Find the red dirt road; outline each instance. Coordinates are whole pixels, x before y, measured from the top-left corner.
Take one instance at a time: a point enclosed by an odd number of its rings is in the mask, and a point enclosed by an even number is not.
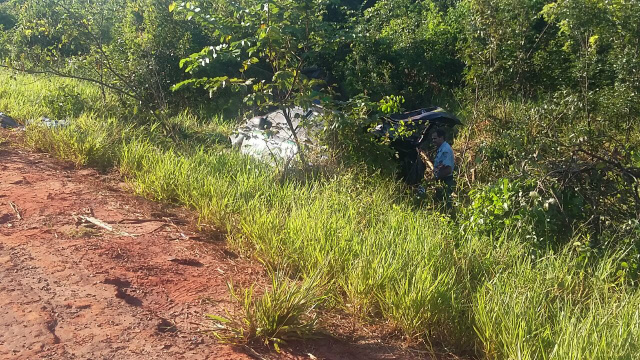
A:
[[[152,203],[129,195],[110,179],[103,179],[92,170],[76,171],[55,163],[44,155],[30,154],[3,145],[0,149],[0,327],[0,358],[5,359],[149,359],[156,358],[179,359],[247,359],[251,357],[219,344],[198,330],[204,329],[204,313],[219,313],[227,304],[226,281],[232,273],[235,282],[246,278],[259,269],[227,256],[222,244],[209,244],[188,239],[192,234],[183,228],[185,214],[169,212]],[[78,215],[92,216],[113,225],[116,231],[142,235],[132,237],[81,224]]]
[[[417,359],[417,354],[382,345],[374,339],[348,344],[333,338],[295,345],[284,354],[270,353],[259,356],[244,348],[220,344],[201,330],[207,327],[204,315],[210,313],[223,314],[230,305],[225,282],[229,279],[242,286],[265,277],[260,268],[228,251],[222,240],[194,232],[190,227],[193,222],[187,211],[159,205],[129,194],[117,177],[99,175],[93,170],[77,170],[55,161],[46,155],[25,152],[0,141],[0,359],[250,359],[254,358],[319,359]],[[81,216],[89,216],[113,226],[113,232],[82,221]]]

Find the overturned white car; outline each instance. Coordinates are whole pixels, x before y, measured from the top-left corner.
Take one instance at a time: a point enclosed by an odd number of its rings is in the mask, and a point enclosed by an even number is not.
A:
[[[282,161],[288,161],[294,158],[299,151],[294,135],[289,126],[282,110],[278,110],[265,115],[253,117],[239,127],[230,138],[233,148],[239,149],[241,152],[271,163],[276,163]],[[294,130],[300,144],[311,147],[319,146],[313,138],[313,132],[321,129],[318,123],[319,118],[322,114],[323,110],[317,107],[305,110],[300,107],[295,107],[290,110],[290,117]]]

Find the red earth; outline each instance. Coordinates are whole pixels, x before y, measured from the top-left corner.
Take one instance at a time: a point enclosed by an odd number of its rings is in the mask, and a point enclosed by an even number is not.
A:
[[[198,232],[194,226],[195,218],[188,210],[155,203],[133,195],[117,174],[102,175],[91,169],[78,170],[43,154],[30,153],[1,139],[15,134],[1,130],[0,142],[0,359],[368,359],[402,359],[433,358],[425,353],[384,343],[379,336],[363,331],[336,331],[344,335],[291,344],[279,354],[267,348],[221,344],[205,330],[209,327],[204,314],[223,314],[232,307],[226,285],[229,280],[240,286],[248,286],[255,282],[265,284],[267,279],[261,267],[235,254],[226,247],[223,234],[215,231]],[[86,221],[82,217],[96,218],[113,229],[109,230]]]

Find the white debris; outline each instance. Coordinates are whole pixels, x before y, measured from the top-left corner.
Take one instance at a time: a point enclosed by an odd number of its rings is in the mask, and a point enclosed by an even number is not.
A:
[[[287,161],[295,156],[299,150],[292,132],[281,109],[262,116],[253,117],[238,128],[230,138],[233,147],[239,149],[242,153],[247,154],[268,162],[273,163],[283,160]],[[312,135],[313,131],[318,128],[317,122],[322,110],[318,108],[306,110],[299,107],[295,107],[290,110],[291,121],[299,141],[307,146],[318,146]]]

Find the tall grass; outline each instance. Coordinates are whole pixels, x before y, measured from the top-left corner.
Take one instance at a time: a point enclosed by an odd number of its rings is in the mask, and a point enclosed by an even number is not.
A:
[[[162,138],[154,128],[134,129],[115,120],[103,121],[88,113],[76,118],[68,129],[29,128],[27,132],[31,145],[69,159],[77,159],[76,164],[116,164],[138,193],[157,200],[182,204],[198,211],[201,221],[226,229],[231,244],[274,268],[302,278],[321,277],[323,295],[337,300],[333,304],[362,319],[387,322],[411,340],[439,341],[458,351],[479,353],[488,358],[531,359],[640,358],[639,290],[620,281],[619,254],[585,257],[570,245],[559,253],[533,257],[523,229],[506,226],[503,233],[491,236],[475,232],[434,211],[417,210],[398,184],[380,175],[370,175],[359,169],[346,170],[333,177],[281,182],[275,169],[225,148],[221,136],[230,127],[222,123],[205,123],[184,113],[173,120],[182,127],[188,141],[172,142]]]
[[[104,171],[112,167],[117,163],[123,139],[135,132],[132,126],[125,126],[114,118],[100,119],[93,113],[84,113],[66,126],[53,128],[49,128],[44,125],[36,123],[28,125],[25,140],[26,144],[35,150],[51,153],[59,158],[73,162],[77,166],[91,166]]]
[[[585,267],[576,255],[566,250],[560,254],[548,256],[535,262],[524,256],[518,265],[486,282],[477,293],[473,311],[479,335],[488,358],[529,359],[634,359],[640,354],[640,340],[637,336],[640,325],[640,293],[636,290],[614,285],[619,255],[614,254],[605,258],[593,267]]]
[[[443,218],[424,213],[415,213],[401,198],[393,199],[394,184],[384,179],[372,178],[364,181],[353,174],[346,174],[334,179],[308,183],[290,183],[283,186],[276,185],[273,170],[249,158],[228,152],[210,152],[202,149],[186,157],[173,151],[160,152],[150,145],[134,142],[124,146],[120,168],[133,179],[137,190],[156,199],[186,204],[198,210],[204,221],[226,226],[232,235],[236,235],[236,245],[253,248],[256,256],[278,268],[284,268],[304,276],[320,272],[335,285],[335,291],[345,294],[349,306],[369,314],[385,316],[411,336],[424,335],[425,329],[436,327],[442,332],[455,329],[459,313],[455,302],[460,285],[456,280],[453,233]]]
[[[76,117],[85,112],[93,112],[101,114],[114,113],[119,109],[116,99],[110,96],[103,97],[99,88],[93,85],[80,82],[70,79],[63,79],[58,77],[38,75],[30,75],[11,72],[3,69],[0,73],[0,112],[7,113],[19,122],[23,124],[29,120],[38,120],[43,117],[59,120]]]

